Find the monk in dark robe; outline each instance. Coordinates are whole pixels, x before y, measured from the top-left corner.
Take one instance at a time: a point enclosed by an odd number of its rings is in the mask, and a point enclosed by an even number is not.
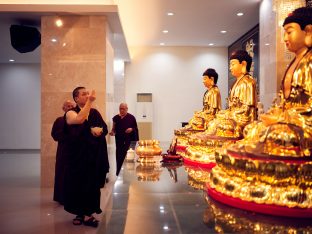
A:
[[[66,155],[66,151],[65,153],[66,147],[67,136],[64,131],[65,121],[64,116],[62,116],[57,118],[53,124],[51,134],[54,140],[58,142],[56,156],[55,169],[54,192],[53,196],[53,200],[58,202],[63,205],[64,201],[64,186],[65,166],[66,164],[64,155]],[[65,113],[69,110],[75,107],[76,104],[72,101],[69,100],[65,101],[62,108]]]
[[[139,140],[139,136],[137,124],[135,117],[132,114],[128,113],[128,107],[126,103],[121,103],[119,107],[119,114],[114,116],[113,119],[113,125],[112,129],[110,133],[111,136],[115,136],[116,152],[116,164],[117,162],[116,176],[118,176],[125,158],[128,150],[130,146],[131,142],[135,142]]]
[[[73,220],[73,225],[78,225],[83,224],[88,226],[97,227],[98,222],[93,215],[94,213],[98,214],[102,212],[100,206],[100,189],[104,186],[105,182],[106,174],[109,170],[109,165],[107,151],[107,145],[105,136],[108,134],[107,126],[100,114],[96,109],[90,107],[96,98],[94,89],[90,95],[84,87],[77,87],[73,92],[73,97],[77,105],[76,107],[65,114],[66,121],[65,128],[65,132],[70,136],[70,140],[67,144],[69,154],[68,155],[65,179],[65,190],[64,209],[73,214],[78,215]]]

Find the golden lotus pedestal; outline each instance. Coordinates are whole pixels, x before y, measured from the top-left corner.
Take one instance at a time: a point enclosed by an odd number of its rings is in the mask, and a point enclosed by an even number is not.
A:
[[[177,143],[176,146],[176,150],[178,154],[182,155],[186,152],[185,151],[189,144],[188,143],[190,136],[194,135],[195,134],[204,132],[204,129],[200,130],[191,129],[183,131],[179,129],[174,131],[175,137]]]
[[[209,169],[213,168],[216,164],[215,157],[215,153],[217,150],[221,150],[226,148],[226,146],[235,142],[241,138],[220,137],[213,135],[203,135],[199,137],[195,135],[189,139],[189,146],[187,147],[183,156],[185,164],[202,167],[203,168]]]
[[[240,151],[236,144],[227,150],[226,154],[222,153],[216,155],[217,166],[212,169],[209,180],[207,184],[207,191],[210,197],[225,204],[238,208],[260,213],[281,216],[308,218],[312,218],[312,159],[309,157],[298,157],[271,155],[260,153],[253,153]]]

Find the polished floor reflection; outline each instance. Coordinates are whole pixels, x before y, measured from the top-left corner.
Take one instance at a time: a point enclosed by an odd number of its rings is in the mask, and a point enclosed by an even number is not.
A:
[[[53,188],[40,188],[40,150],[2,150],[0,153],[0,208],[0,233],[7,234],[57,234],[82,234],[86,233],[91,234],[96,233],[101,229],[84,226],[74,226],[72,223],[73,215],[64,211],[63,207],[53,200]],[[101,192],[101,209],[106,209],[105,205],[107,204],[116,178],[112,176],[109,182]],[[114,167],[114,156],[112,153],[110,158]],[[102,219],[102,214],[97,218]]]
[[[52,200],[53,188],[40,188],[40,151],[27,150],[29,151],[0,151],[0,208],[0,234],[17,234],[21,233],[30,234],[83,234],[103,234],[142,234],[174,233],[183,234],[208,233],[312,233],[312,219],[294,219],[262,215],[233,208],[211,200],[206,194],[204,185],[209,175],[209,171],[179,163],[155,164],[142,164],[135,162],[125,162],[119,178],[110,175],[110,180],[102,191],[101,207],[104,212],[97,217],[102,220],[98,228],[82,226],[73,226],[72,221],[73,215],[64,211],[62,206]],[[111,174],[115,171],[114,151],[110,150]]]

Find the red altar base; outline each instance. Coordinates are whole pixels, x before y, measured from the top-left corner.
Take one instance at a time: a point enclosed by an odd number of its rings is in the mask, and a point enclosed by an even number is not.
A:
[[[263,204],[257,204],[259,203],[245,201],[238,198],[233,198],[235,197],[228,196],[217,191],[209,186],[209,183],[206,183],[208,195],[215,200],[224,204],[237,208],[254,212],[271,215],[278,216],[290,217],[303,218],[312,218],[312,209],[310,208],[291,208],[282,206]]]
[[[187,146],[183,145],[176,145],[176,151],[177,153],[181,153],[181,152],[185,153]]]
[[[212,169],[215,165],[216,167],[216,163],[212,162],[210,163],[206,163],[192,160],[188,158],[184,157],[183,156],[184,164],[187,165],[203,168],[206,169]]]

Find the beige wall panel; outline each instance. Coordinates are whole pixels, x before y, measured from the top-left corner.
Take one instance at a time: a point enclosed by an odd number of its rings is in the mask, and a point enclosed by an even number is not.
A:
[[[107,24],[105,16],[42,16],[41,35],[42,35],[41,46],[41,130],[41,184],[44,188],[53,186],[54,176],[54,169],[56,150],[56,145],[51,136],[51,128],[54,121],[58,116],[63,115],[61,108],[63,102],[67,99],[72,99],[71,93],[74,88],[78,86],[84,86],[89,90],[96,89],[97,99],[93,107],[97,108],[105,120],[106,108],[106,39]],[[56,27],[55,22],[56,17],[62,19],[64,23],[62,27]],[[54,38],[56,41],[50,41]],[[111,55],[109,59],[113,59]]]
[[[152,123],[150,122],[138,122],[139,134],[140,140],[143,140],[152,139]]]

